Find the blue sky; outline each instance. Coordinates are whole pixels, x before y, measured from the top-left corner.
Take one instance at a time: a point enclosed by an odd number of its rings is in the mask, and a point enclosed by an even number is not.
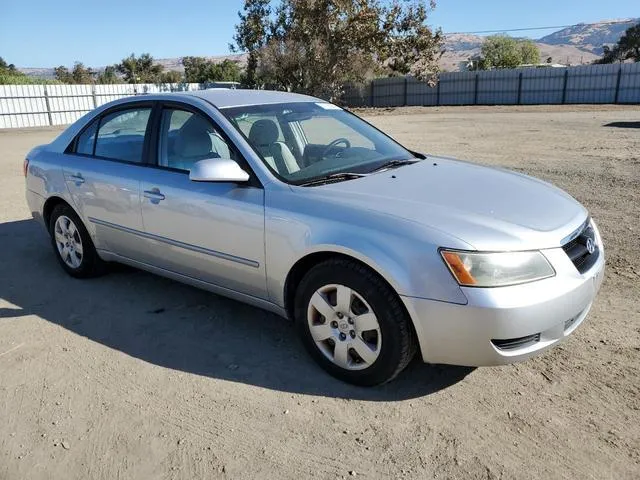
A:
[[[0,0],[0,55],[7,61],[22,67],[50,67],[60,65],[71,66],[76,59],[92,67],[115,63],[130,53],[151,53],[155,58],[178,57],[189,55],[207,56],[227,53],[242,0],[190,0],[182,2],[175,0],[114,0],[99,2],[79,0]],[[513,0],[440,0],[430,20],[432,25],[441,27],[445,32],[461,32],[570,24],[640,16],[640,3],[636,0],[537,0],[533,2]],[[553,31],[517,32],[522,36],[541,37]]]

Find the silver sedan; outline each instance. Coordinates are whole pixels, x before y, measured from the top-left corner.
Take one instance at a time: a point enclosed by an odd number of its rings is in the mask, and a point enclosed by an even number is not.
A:
[[[104,105],[78,120],[50,144],[34,148],[25,159],[26,195],[32,213],[46,228],[59,263],[70,276],[85,278],[103,273],[107,262],[122,262],[269,310],[293,320],[309,353],[330,374],[354,384],[373,385],[389,381],[401,372],[418,350],[424,362],[476,366],[495,365],[524,360],[563,340],[583,322],[603,279],[604,253],[600,233],[585,208],[562,190],[525,175],[411,151],[350,112],[316,98],[276,91],[211,90],[127,98]]]

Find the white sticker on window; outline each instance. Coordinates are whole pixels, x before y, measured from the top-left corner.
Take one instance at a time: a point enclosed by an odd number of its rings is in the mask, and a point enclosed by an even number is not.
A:
[[[326,110],[342,110],[341,108],[333,104],[329,103],[316,103],[316,105]]]

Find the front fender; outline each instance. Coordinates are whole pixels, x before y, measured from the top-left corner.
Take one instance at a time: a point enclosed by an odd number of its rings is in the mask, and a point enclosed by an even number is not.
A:
[[[335,253],[349,256],[369,266],[386,280],[399,295],[423,298],[462,304],[468,301],[440,258],[437,244],[430,243],[426,238],[417,239],[419,229],[414,225],[405,225],[406,228],[373,229],[358,225],[347,225],[336,219],[311,217],[287,212],[287,216],[268,214],[266,220],[266,234],[267,286],[271,301],[281,306],[285,306],[284,294],[286,281],[289,273],[296,263],[310,255],[321,252]]]

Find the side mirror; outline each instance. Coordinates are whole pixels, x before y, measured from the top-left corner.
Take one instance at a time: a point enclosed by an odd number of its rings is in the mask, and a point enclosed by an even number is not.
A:
[[[196,162],[192,167],[189,174],[190,181],[207,182],[247,182],[250,178],[249,174],[242,169],[238,163],[231,159],[225,158],[212,158]]]

